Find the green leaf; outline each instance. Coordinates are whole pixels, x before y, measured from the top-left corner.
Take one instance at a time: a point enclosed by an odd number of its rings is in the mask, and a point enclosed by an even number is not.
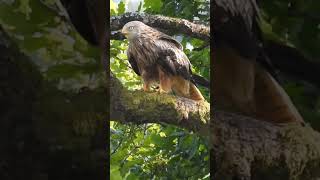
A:
[[[121,180],[123,179],[120,174],[119,167],[120,166],[110,165],[110,179],[115,180]]]
[[[138,10],[136,11],[140,12],[142,8],[142,2],[140,2],[138,8]]]
[[[161,0],[145,0],[144,2],[144,6],[147,10],[148,9],[152,12],[160,12],[162,7],[162,3],[163,4]]]
[[[118,13],[119,15],[125,13],[125,4],[122,0],[118,5]]]
[[[116,3],[113,2],[113,0],[110,0],[110,11],[114,11],[114,13],[117,13],[117,10]]]

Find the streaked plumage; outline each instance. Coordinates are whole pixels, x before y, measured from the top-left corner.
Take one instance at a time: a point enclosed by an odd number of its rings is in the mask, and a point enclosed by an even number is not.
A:
[[[195,100],[201,100],[204,98],[193,82],[191,67],[189,60],[185,54],[184,54],[182,45],[177,41],[171,37],[151,27],[150,27],[139,21],[132,21],[123,26],[122,33],[125,34],[129,41],[129,47],[127,52],[129,61],[135,73],[141,76],[144,82],[144,90],[148,91],[152,83],[159,82],[160,87],[160,91],[169,92],[173,91],[177,94]]]
[[[214,28],[214,37],[218,47],[226,43],[230,46],[237,50],[242,55],[246,57],[252,57],[257,56],[258,50],[258,39],[260,35],[260,31],[257,24],[257,20],[259,17],[259,10],[255,1],[256,0],[214,0],[213,3]]]
[[[213,15],[215,17],[215,28],[214,33],[215,41],[217,46],[222,46],[226,44],[236,50],[242,57],[253,59],[265,68],[273,77],[277,79],[277,74],[276,70],[271,62],[264,52],[262,38],[262,34],[261,30],[259,26],[260,17],[260,13],[259,8],[255,0],[215,0],[214,2]]]
[[[213,67],[214,65],[213,78],[214,85],[213,96],[216,107],[221,107],[263,120],[275,122],[303,122],[303,119],[291,101],[289,97],[275,79],[276,75],[275,71],[268,57],[264,51],[261,31],[259,25],[259,9],[256,0],[213,0],[213,14],[214,18],[213,25],[213,34],[215,42],[214,56]]]

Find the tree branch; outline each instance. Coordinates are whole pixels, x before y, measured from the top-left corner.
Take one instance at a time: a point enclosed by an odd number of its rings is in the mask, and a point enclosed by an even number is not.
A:
[[[200,24],[196,24],[191,22],[187,20],[176,18],[167,17],[159,15],[154,15],[135,13],[126,13],[120,16],[114,16],[110,18],[110,23],[111,31],[117,31],[121,29],[127,22],[136,20],[144,22],[146,24],[155,28],[162,29],[164,26],[166,30],[166,33],[170,34],[170,35],[179,33],[183,34],[209,42],[210,40],[210,28],[206,26]],[[111,34],[111,39],[121,39],[125,38],[118,32],[116,32]]]
[[[212,127],[211,132],[212,132],[213,150],[211,159],[215,173],[213,179],[248,179],[252,180],[267,179],[315,179],[320,177],[319,171],[320,159],[320,134],[312,129],[310,126],[303,126],[297,123],[279,125],[253,119],[229,113],[219,111],[214,113],[214,121],[211,122]]]
[[[162,122],[179,126],[199,133],[200,134],[208,136],[208,125],[210,117],[210,105],[206,102],[198,102],[191,100],[166,94],[159,94],[158,92],[148,93],[140,91],[130,91],[123,87],[119,80],[117,79],[111,74],[110,80],[111,112],[111,120],[115,120],[125,122],[133,122],[138,124],[143,123],[158,123]]]

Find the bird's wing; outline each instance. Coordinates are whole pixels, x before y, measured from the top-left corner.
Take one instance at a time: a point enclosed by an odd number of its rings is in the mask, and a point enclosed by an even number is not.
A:
[[[233,48],[242,56],[246,58],[253,59],[266,69],[275,79],[278,79],[276,70],[271,62],[269,58],[266,54],[263,48],[263,41],[262,34],[261,30],[259,26],[260,14],[258,6],[256,0],[214,0],[214,5],[213,12],[215,19],[214,39],[215,37],[217,46],[226,45]]]
[[[156,35],[157,39],[157,40],[156,44],[158,48],[160,47],[159,51],[161,52],[160,54],[160,58],[158,63],[161,63],[162,67],[166,68],[171,74],[175,74],[180,75],[185,79],[189,80],[195,84],[198,85],[208,88],[210,87],[210,85],[209,81],[199,75],[193,74],[191,68],[192,66],[189,60],[183,51],[183,46],[175,39],[163,33],[159,33]]]
[[[165,71],[173,75],[177,75],[181,76],[185,79],[187,80],[191,80],[191,65],[189,60],[182,50],[177,45],[172,39],[172,38],[168,39],[161,37],[161,38],[154,40],[155,50],[156,48],[156,53],[158,57],[157,62]]]
[[[140,76],[141,74],[138,67],[136,59],[135,60],[136,56],[135,58],[133,51],[132,53],[132,50],[130,46],[129,47],[127,50],[127,56],[130,64],[135,73]]]
[[[214,37],[218,46],[222,44],[226,44],[231,47],[238,51],[239,54],[245,57],[251,58],[257,56],[259,50],[259,46],[260,30],[258,27],[257,20],[259,17],[259,11],[255,0],[214,0],[213,11],[213,16],[215,17],[214,26]]]
[[[177,48],[181,50],[183,50],[183,47],[180,42],[179,42],[175,39],[170,36],[169,36],[166,34],[161,32],[156,29],[150,27],[146,30],[148,31],[149,35],[153,37],[153,39],[157,39],[169,42]]]
[[[272,69],[272,65],[263,50],[261,34],[258,24],[259,13],[257,7],[256,0],[214,0],[213,15],[215,18],[214,25],[215,51],[215,60],[213,64],[215,68],[213,72],[214,91],[215,107],[223,107],[229,110],[238,112],[249,116],[268,121],[275,122],[302,122],[302,118],[286,93],[270,74],[274,74]],[[259,67],[255,62],[258,62],[263,68]]]
[[[180,42],[179,42],[175,39],[165,34],[161,34],[158,38],[158,39],[166,41],[174,44],[178,49],[183,50],[183,47]]]

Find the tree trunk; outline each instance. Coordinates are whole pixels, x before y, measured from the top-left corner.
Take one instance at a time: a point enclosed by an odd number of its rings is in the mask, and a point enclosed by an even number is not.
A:
[[[0,25],[0,87],[1,110],[0,117],[0,180],[19,179],[31,179],[35,180],[52,179],[66,180],[75,178],[80,179],[105,179],[107,170],[106,167],[106,158],[105,145],[108,140],[105,135],[104,127],[106,120],[106,97],[104,88],[93,90],[87,90],[77,93],[68,93],[60,91],[53,85],[43,79],[41,74],[30,58],[21,53],[19,49],[7,34],[2,30]]]
[[[214,179],[225,180],[241,179],[262,180],[283,180],[287,179],[294,180],[304,180],[302,179],[315,180],[320,178],[320,134],[312,129],[308,124],[304,126],[299,123],[285,124],[274,124],[249,118],[234,114],[222,112],[214,112],[214,119],[211,130],[213,146],[211,160],[214,169],[213,174]]]

